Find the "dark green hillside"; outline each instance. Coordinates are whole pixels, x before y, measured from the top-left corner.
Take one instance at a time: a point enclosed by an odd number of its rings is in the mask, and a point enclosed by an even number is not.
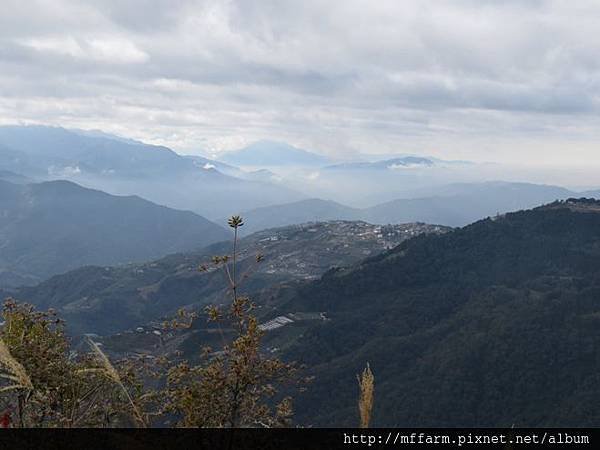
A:
[[[35,184],[15,184],[0,180],[0,286],[11,286],[35,283],[56,274],[89,264],[120,264],[160,257],[166,254],[189,249],[200,248],[228,237],[226,230],[202,217],[190,212],[175,210],[154,204],[138,197],[125,197],[113,196],[99,191],[87,189],[70,182],[58,181]]]
[[[482,221],[444,235],[420,236],[352,268],[329,271],[323,278],[304,287],[280,308],[281,312],[324,311],[331,320],[307,330],[286,353],[286,357],[307,363],[317,378],[309,391],[301,397],[298,412],[304,421],[319,425],[347,425],[356,423],[356,376],[368,360],[376,376],[376,402],[373,425],[416,426],[596,426],[600,425],[600,213],[600,203],[571,201]]]

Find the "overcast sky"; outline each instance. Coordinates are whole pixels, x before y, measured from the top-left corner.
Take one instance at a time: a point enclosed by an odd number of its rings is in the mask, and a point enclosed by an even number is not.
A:
[[[170,146],[185,153],[222,151],[262,138],[280,140],[335,156],[405,152],[474,160],[600,164],[597,146],[600,135],[600,3],[596,1],[478,0],[438,1],[380,0],[300,1],[104,0],[1,0],[0,21],[0,123],[41,123],[106,131]]]

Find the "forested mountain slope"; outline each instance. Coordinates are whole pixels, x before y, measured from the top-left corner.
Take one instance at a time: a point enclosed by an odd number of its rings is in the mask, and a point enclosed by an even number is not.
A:
[[[34,184],[15,184],[0,180],[0,286],[12,286],[36,283],[46,278],[84,265],[95,264],[107,265],[142,261],[180,251],[200,248],[228,237],[227,230],[194,213],[175,210],[154,204],[138,197],[126,197],[114,196],[95,190],[87,189],[67,181],[57,181]]]
[[[600,202],[571,200],[479,222],[443,235],[420,236],[351,268],[329,271],[319,280],[306,285],[280,305],[278,313],[323,311],[329,319],[305,331],[285,353],[285,357],[307,364],[316,380],[298,404],[298,414],[304,421],[317,425],[353,425],[356,413],[356,375],[369,362],[376,376],[375,426],[598,426],[600,418]]]

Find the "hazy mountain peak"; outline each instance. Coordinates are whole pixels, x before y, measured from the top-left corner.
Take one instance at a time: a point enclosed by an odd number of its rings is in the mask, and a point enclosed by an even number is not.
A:
[[[267,140],[262,140],[251,144],[241,149],[228,152],[219,157],[220,160],[230,164],[241,166],[264,166],[268,167],[279,166],[318,166],[326,164],[331,161],[327,157],[302,149],[293,146],[287,143]]]

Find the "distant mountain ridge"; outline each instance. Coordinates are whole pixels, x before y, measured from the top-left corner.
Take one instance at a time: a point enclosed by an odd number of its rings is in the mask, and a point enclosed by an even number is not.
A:
[[[377,224],[420,222],[431,223],[454,227],[466,225],[480,219],[502,213],[530,208],[559,199],[565,199],[570,197],[591,196],[592,192],[579,194],[561,187],[523,183],[496,182],[466,183],[444,186],[428,196],[418,198],[400,199],[366,208],[353,208],[333,201],[318,199],[309,199],[282,205],[269,206],[245,212],[243,215],[249,219],[249,226],[246,233],[271,226],[282,226],[311,221],[343,219],[348,220],[361,220]]]
[[[256,142],[238,150],[227,152],[219,156],[218,160],[237,166],[264,167],[291,166],[321,166],[331,162],[327,157],[292,146],[286,143],[264,140]]]
[[[146,260],[174,252],[198,248],[226,238],[228,234],[225,229],[191,212],[175,210],[154,204],[138,197],[118,197],[94,190],[86,189],[68,181],[55,181],[36,184],[15,184],[0,180],[0,285],[11,286],[36,283],[48,277],[83,265],[94,264],[115,264]]]
[[[177,209],[190,210],[206,217],[218,218],[243,208],[264,206],[305,198],[302,194],[280,185],[272,185],[264,179],[259,181],[237,178],[234,169],[198,156],[190,158],[179,155],[167,147],[149,145],[99,132],[84,132],[44,126],[0,126],[0,169],[17,173],[38,181],[65,179],[90,188],[97,189],[116,195],[138,195],[150,201]],[[220,172],[217,167],[230,174]]]
[[[56,127],[36,126],[1,126],[0,131],[0,144],[20,155],[28,163],[24,165],[12,158],[13,167],[7,169],[26,174],[34,171],[33,175],[44,176],[69,172],[76,173],[86,172],[95,175],[134,177],[144,175],[155,175],[162,171],[180,171],[192,168],[174,152],[165,147],[148,145],[93,133],[88,135]],[[10,165],[11,161],[6,158],[1,158],[0,163]]]

